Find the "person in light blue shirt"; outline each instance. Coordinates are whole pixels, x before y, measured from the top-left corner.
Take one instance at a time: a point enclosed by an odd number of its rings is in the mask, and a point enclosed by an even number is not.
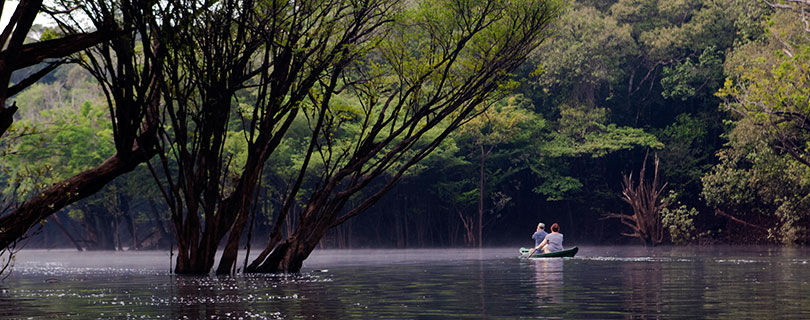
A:
[[[544,223],[540,222],[537,227],[536,231],[532,236],[532,237],[535,241],[535,247],[539,246],[540,244],[545,238],[548,234],[544,229],[545,226]]]
[[[563,249],[562,242],[563,244],[563,234],[559,232],[560,228],[558,224],[554,223],[550,228],[552,232],[546,236],[544,240],[535,248],[539,249],[543,249],[543,253],[549,253],[553,252],[562,251]]]

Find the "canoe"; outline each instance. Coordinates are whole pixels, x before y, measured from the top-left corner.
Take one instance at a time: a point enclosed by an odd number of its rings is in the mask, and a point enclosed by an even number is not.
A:
[[[574,257],[578,251],[578,247],[572,247],[574,248],[566,249],[561,251],[549,253],[541,253],[541,250],[537,250],[535,254],[529,258],[541,258],[564,257]],[[525,256],[531,250],[528,248],[521,248],[520,253]]]

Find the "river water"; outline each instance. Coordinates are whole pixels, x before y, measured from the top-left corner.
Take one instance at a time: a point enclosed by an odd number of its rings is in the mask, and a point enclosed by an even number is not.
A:
[[[810,249],[769,247],[661,247],[657,248],[582,246],[576,258],[517,259],[517,249],[317,250],[306,262],[300,275],[238,275],[234,277],[189,277],[172,275],[169,271],[169,255],[165,252],[80,252],[64,250],[26,250],[18,255],[13,274],[0,284],[0,318],[102,319],[216,319],[424,319],[457,318],[649,319],[810,319]]]

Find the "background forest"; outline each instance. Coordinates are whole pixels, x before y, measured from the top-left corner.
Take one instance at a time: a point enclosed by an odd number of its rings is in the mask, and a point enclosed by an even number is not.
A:
[[[327,248],[501,246],[526,245],[538,222],[559,223],[568,243],[640,243],[630,226],[610,216],[633,213],[633,208],[622,198],[623,180],[636,181],[643,166],[650,178],[657,155],[662,229],[661,239],[641,239],[652,244],[768,243],[805,244],[810,240],[810,161],[807,157],[807,132],[802,115],[807,114],[809,46],[802,18],[792,10],[776,10],[763,1],[737,0],[578,0],[569,5],[553,26],[553,36],[542,44],[513,75],[509,94],[452,133],[435,151],[412,168],[374,207],[329,231],[320,245]],[[3,198],[24,199],[51,184],[98,165],[116,150],[104,93],[91,75],[76,63],[60,67],[10,100],[31,107],[19,112],[2,145]],[[169,248],[174,237],[169,210],[146,164],[116,179],[99,192],[60,211],[43,221],[26,247],[74,247],[80,250]],[[263,169],[243,244],[267,237],[289,182],[304,159],[309,131],[305,114],[299,114]],[[239,172],[248,157],[242,131],[228,131],[224,151],[230,160],[228,172]],[[345,126],[334,133],[337,149],[342,140],[356,136],[361,127]],[[291,233],[300,207],[293,207],[282,232]],[[302,189],[316,189],[317,177],[303,179]],[[27,71],[14,74],[11,83],[24,78]],[[50,32],[44,29],[35,36],[48,37]],[[337,103],[351,109],[352,100]],[[240,121],[236,114],[227,121]]]

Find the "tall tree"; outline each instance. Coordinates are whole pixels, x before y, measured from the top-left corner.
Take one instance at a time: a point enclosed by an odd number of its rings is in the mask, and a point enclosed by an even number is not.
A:
[[[521,97],[512,97],[505,99],[506,105],[496,105],[483,111],[459,129],[460,137],[469,139],[478,158],[477,201],[477,219],[472,219],[460,213],[461,218],[468,232],[475,230],[477,234],[473,237],[466,236],[477,244],[479,248],[483,246],[483,236],[485,205],[485,200],[489,194],[486,189],[489,175],[496,175],[501,179],[507,178],[512,174],[520,170],[516,167],[508,168],[487,174],[487,161],[493,153],[499,151],[495,148],[511,145],[513,150],[521,151],[516,146],[520,144],[527,146],[531,144],[530,139],[533,133],[539,131],[542,120],[538,115],[516,104]],[[509,201],[509,197],[502,193],[492,192],[492,195],[497,197],[493,211],[498,211]]]
[[[230,273],[235,266],[236,254],[264,165],[280,144],[285,134],[303,109],[314,108],[328,109],[329,96],[324,97],[323,104],[307,105],[306,100],[318,101],[322,96],[315,97],[323,86],[333,91],[349,61],[369,46],[369,34],[389,19],[393,5],[383,1],[321,1],[301,3],[284,1],[220,1],[209,3],[187,1],[175,3],[163,21],[179,26],[166,41],[171,49],[165,64],[166,75],[162,82],[166,100],[166,111],[162,120],[160,156],[162,172],[158,179],[170,209],[178,238],[178,258],[175,271],[179,273],[203,274],[211,271],[219,243],[228,234],[228,239],[217,273]],[[228,140],[244,140],[244,158],[224,152]]]
[[[453,131],[475,114],[476,106],[496,98],[512,70],[521,64],[532,50],[548,37],[548,24],[560,13],[561,3],[556,1],[494,1],[450,1],[409,3],[401,12],[389,16],[393,21],[367,40],[379,44],[358,58],[345,78],[333,77],[328,86],[321,86],[313,103],[318,108],[311,112],[312,137],[307,157],[318,157],[318,178],[310,192],[304,195],[307,201],[294,232],[283,239],[279,231],[292,199],[299,195],[300,178],[288,193],[267,246],[247,268],[248,272],[297,271],[328,230],[359,214],[374,204],[393,187],[406,171],[428,155]],[[350,125],[360,126],[360,134],[347,141],[336,141],[331,132]],[[339,95],[353,104],[339,109],[329,108],[331,95]],[[364,190],[375,179],[385,179],[376,190]],[[367,196],[354,199],[362,189]],[[309,169],[303,165],[300,177]]]

